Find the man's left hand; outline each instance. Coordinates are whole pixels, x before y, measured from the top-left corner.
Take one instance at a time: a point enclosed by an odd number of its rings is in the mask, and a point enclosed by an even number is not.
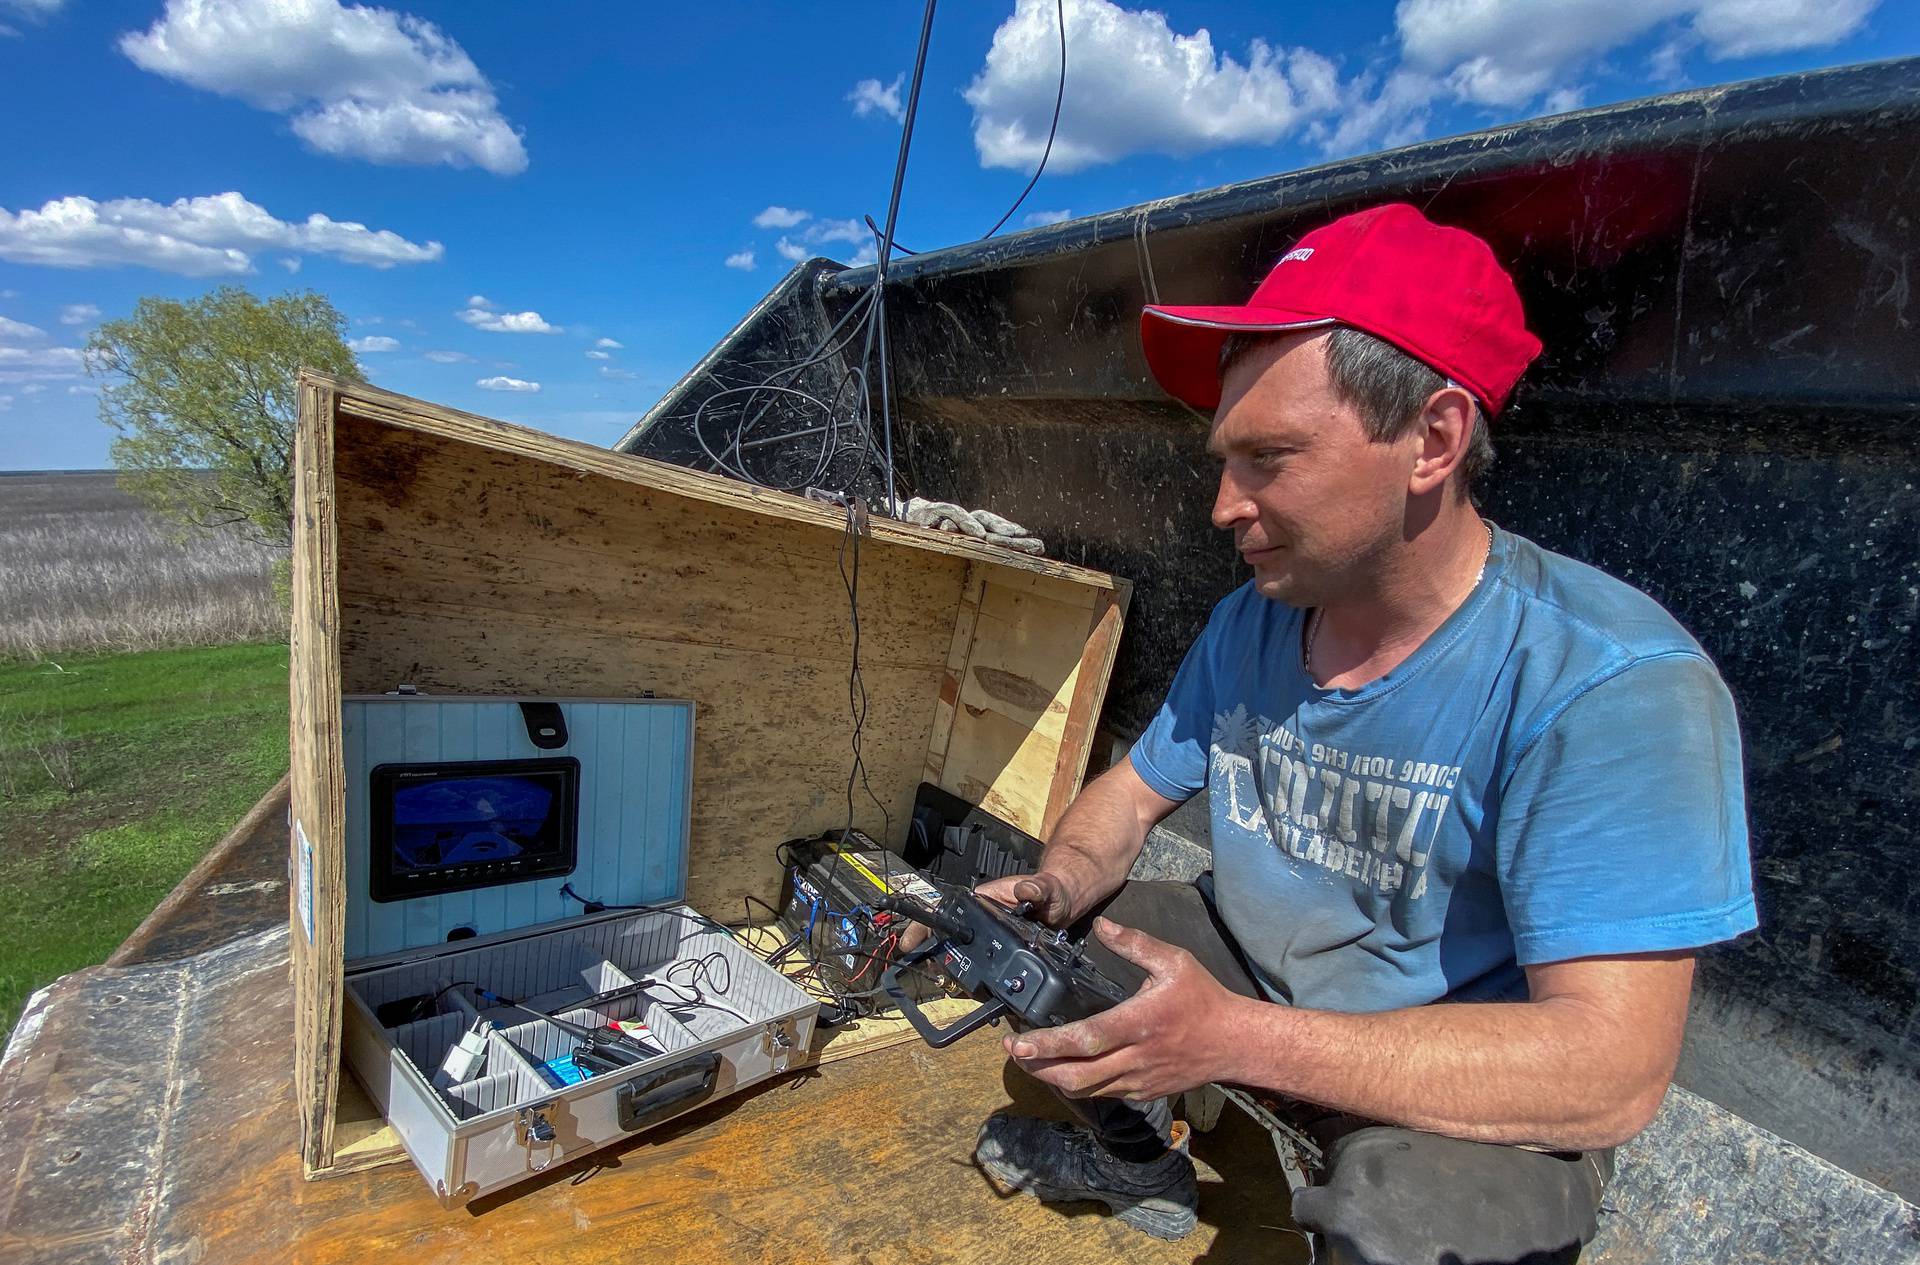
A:
[[[1229,1076],[1237,1015],[1252,1002],[1227,990],[1186,950],[1102,918],[1095,920],[1094,932],[1110,950],[1146,971],[1148,978],[1133,998],[1091,1018],[1052,1029],[1039,1029],[1006,1038],[1002,1044],[1024,1070],[1071,1097],[1103,1096],[1147,1100],[1181,1092]]]

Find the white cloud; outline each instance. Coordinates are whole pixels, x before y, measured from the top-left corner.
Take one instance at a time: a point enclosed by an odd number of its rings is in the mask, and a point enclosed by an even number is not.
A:
[[[505,376],[494,376],[478,380],[475,385],[487,390],[524,393],[538,393],[541,389],[539,382],[533,382]]]
[[[869,241],[873,235],[862,221],[854,219],[821,220],[808,226],[803,232],[804,239],[810,242],[843,241],[856,243]]]
[[[396,350],[400,345],[397,339],[381,335],[373,335],[349,340],[348,347],[353,351],[359,353],[381,353]]]
[[[58,320],[61,324],[71,326],[91,324],[101,315],[101,309],[93,304],[73,304],[62,306]]]
[[[0,316],[0,338],[27,339],[43,338],[46,332],[38,327]]]
[[[1072,211],[1063,209],[1052,211],[1036,211],[1023,217],[1023,223],[1028,227],[1050,225],[1060,223],[1072,218]]]
[[[68,347],[28,348],[0,346],[0,385],[75,379],[80,376],[84,366],[81,349]]]
[[[1391,148],[1417,141],[1425,134],[1433,101],[1445,91],[1441,82],[1433,77],[1401,69],[1388,74],[1376,92],[1374,75],[1364,75],[1341,88],[1343,106],[1331,119],[1315,120],[1306,134],[1330,155],[1347,155],[1373,148]]]
[[[98,388],[91,385],[77,385],[69,385],[66,389],[66,394],[70,396],[82,396],[96,394]]]
[[[1721,60],[1825,46],[1854,35],[1881,0],[1708,0],[1699,4],[1691,22],[1692,29],[1706,42],[1710,57]]]
[[[341,261],[384,269],[399,264],[438,261],[445,251],[440,242],[414,243],[388,230],[372,230],[357,222],[336,221],[315,212],[299,223],[279,220],[235,191],[163,204],[145,199],[128,198],[102,202],[76,195],[47,202],[39,209],[12,213],[0,207],[0,257],[15,262],[65,267],[141,266],[188,276],[238,275],[252,272],[255,253],[275,249],[333,256]]]
[[[864,118],[878,111],[898,121],[904,120],[901,92],[904,80],[904,72],[895,77],[891,83],[883,86],[879,79],[862,79],[845,98],[853,104],[855,116]]]
[[[1158,11],[1130,11],[1109,0],[1065,0],[1070,62],[1064,103],[1048,169],[1066,173],[1147,151],[1183,156],[1228,145],[1269,144],[1300,134],[1335,155],[1411,143],[1426,134],[1435,102],[1451,99],[1514,117],[1579,108],[1591,91],[1582,78],[1610,52],[1650,37],[1662,41],[1650,57],[1650,70],[1661,82],[1677,81],[1682,59],[1696,49],[1720,61],[1825,46],[1857,33],[1882,0],[1553,0],[1400,0],[1394,11],[1398,50],[1344,80],[1334,62],[1310,49],[1252,41],[1242,57],[1216,47],[1206,29],[1179,34]],[[982,166],[1032,169],[1043,153],[1059,80],[1059,27],[1053,0],[1017,0],[1014,13],[996,30],[984,64],[963,94],[973,109],[974,143]]]
[[[608,361],[612,359],[611,353],[606,351],[589,349],[584,353],[587,358],[599,361]]]
[[[724,259],[724,266],[728,268],[743,271],[754,271],[756,267],[756,259],[754,250],[743,250],[729,255]]]
[[[1215,49],[1204,27],[1190,35],[1176,34],[1160,12],[1130,12],[1107,0],[1067,0],[1065,11],[1071,60],[1059,127],[1048,169],[1068,173],[1145,151],[1183,156],[1232,144],[1272,144],[1338,106],[1337,75],[1332,63],[1312,50],[1277,48],[1256,39],[1243,62]],[[974,141],[983,166],[1023,169],[1036,165],[1044,149],[1058,87],[1060,47],[1056,5],[1045,0],[1018,0],[1014,14],[995,31],[985,64],[963,94],[974,111]]]
[[[608,365],[601,365],[598,372],[602,377],[612,380],[625,381],[632,380],[637,376],[632,371]]]
[[[275,261],[290,274],[296,274],[301,270],[302,260],[297,257],[281,257]]]
[[[63,7],[65,0],[0,0],[0,10],[6,10],[35,23],[41,22],[55,14]],[[0,23],[0,38],[22,38],[22,30],[5,23]]]
[[[1654,58],[1672,70],[1685,46],[1697,38],[1715,60],[1823,46],[1855,33],[1880,0],[1559,0],[1549,21],[1542,21],[1537,0],[1401,0],[1396,10],[1396,26],[1405,63],[1415,71],[1443,78],[1456,97],[1477,104],[1510,108],[1525,105],[1546,94],[1578,92],[1581,86],[1568,81],[1604,54],[1663,28],[1681,33],[1679,46],[1670,41]]]
[[[122,36],[120,50],[144,70],[291,117],[293,132],[318,152],[379,163],[472,165],[500,175],[517,174],[528,166],[521,138],[500,114],[492,87],[461,47],[430,22],[386,9],[342,5],[336,0],[283,0],[269,5],[237,0],[169,0],[165,12],[147,31]]]
[[[1542,102],[1541,111],[1543,115],[1554,115],[1572,112],[1581,108],[1585,102],[1585,88],[1577,86],[1558,88],[1549,93]]]
[[[754,226],[763,229],[782,229],[791,228],[811,218],[811,213],[803,210],[797,210],[777,205],[770,205],[753,218]]]
[[[846,253],[826,248],[826,243],[843,242],[862,246],[849,263],[856,265],[872,262],[878,257],[871,232],[862,221],[854,219],[820,219],[807,224],[798,233],[780,236],[773,249],[783,258],[791,262],[799,262],[815,256]]]
[[[456,314],[460,320],[478,329],[490,332],[556,334],[563,332],[561,327],[550,324],[534,311],[508,313],[495,310],[489,303],[485,306],[473,305]]]
[[[623,344],[609,337],[601,337],[595,341],[594,347],[604,349],[623,349]]]
[[[422,354],[424,358],[435,363],[449,364],[474,362],[474,357],[461,352],[448,350],[430,350]]]
[[[497,306],[484,295],[474,294],[467,301],[467,307],[491,310]]]

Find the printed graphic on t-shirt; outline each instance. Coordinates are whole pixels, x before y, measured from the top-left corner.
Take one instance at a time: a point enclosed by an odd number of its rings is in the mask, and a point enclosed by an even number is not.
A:
[[[1426,868],[1462,767],[1388,753],[1350,751],[1304,740],[1288,726],[1237,706],[1215,714],[1211,742],[1209,789],[1217,809],[1232,825],[1269,841],[1291,860],[1296,873],[1309,866],[1347,877],[1388,897],[1405,890],[1407,900],[1419,900],[1427,890]]]

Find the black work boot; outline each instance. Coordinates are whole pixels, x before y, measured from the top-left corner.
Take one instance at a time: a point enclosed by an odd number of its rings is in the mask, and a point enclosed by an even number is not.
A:
[[[1062,1122],[1000,1114],[990,1117],[981,1128],[974,1161],[1004,1195],[1026,1190],[1044,1202],[1091,1201],[1103,1203],[1124,1222],[1159,1239],[1180,1239],[1190,1232],[1196,1224],[1197,1192],[1194,1166],[1186,1151],[1187,1125],[1175,1122],[1173,1144],[1162,1156],[1141,1163],[1114,1157],[1087,1129]]]

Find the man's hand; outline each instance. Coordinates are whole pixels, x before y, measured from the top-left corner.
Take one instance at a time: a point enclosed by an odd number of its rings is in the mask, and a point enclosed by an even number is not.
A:
[[[1110,950],[1145,970],[1149,977],[1133,998],[1097,1016],[1057,1028],[1036,1030],[1006,1038],[1003,1044],[1024,1070],[1071,1097],[1106,1096],[1148,1100],[1194,1088],[1224,1077],[1240,1014],[1254,1003],[1224,988],[1188,951],[1101,918],[1094,922],[1095,933]]]
[[[1043,870],[1034,874],[1008,876],[980,884],[974,889],[977,894],[1009,907],[1024,903],[1030,906],[1027,916],[1050,927],[1062,928],[1068,926],[1075,918],[1075,902],[1066,879],[1058,874]]]
[[[1074,906],[1065,881],[1058,875],[1042,871],[1036,874],[1008,876],[978,884],[973,891],[978,895],[1010,908],[1024,901],[1031,906],[1028,916],[1049,926],[1064,927],[1073,920]],[[925,942],[932,933],[925,925],[913,922],[900,938],[901,953],[905,953]]]

